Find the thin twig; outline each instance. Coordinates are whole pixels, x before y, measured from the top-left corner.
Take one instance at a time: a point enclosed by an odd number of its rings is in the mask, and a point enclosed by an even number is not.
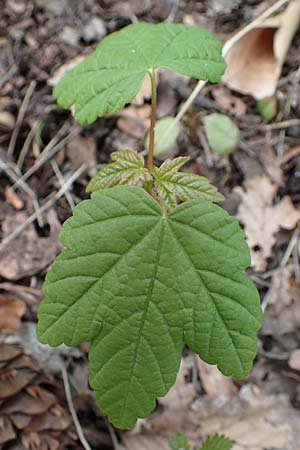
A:
[[[31,97],[36,86],[36,82],[32,81],[29,86],[19,110],[15,126],[9,143],[7,154],[10,158],[12,156],[14,151],[17,138],[23,121],[24,117],[26,111]]]
[[[75,171],[66,181],[64,185],[58,192],[50,197],[39,209],[39,211],[37,211],[27,218],[25,222],[15,229],[13,233],[3,240],[0,246],[0,252],[13,240],[22,233],[25,228],[35,220],[38,216],[38,214],[41,214],[51,207],[57,200],[63,196],[73,183],[87,168],[87,164],[83,164],[80,168]]]
[[[26,156],[29,149],[31,143],[38,127],[39,123],[39,121],[37,121],[32,127],[27,135],[21,150],[17,161],[17,165],[19,168],[21,170]]]
[[[287,120],[280,122],[276,122],[271,124],[267,124],[263,125],[260,127],[258,128],[262,128],[267,131],[272,130],[283,129],[288,128],[294,126],[299,126],[300,124],[300,119],[296,118],[294,119]]]
[[[21,182],[26,180],[42,166],[46,162],[50,159],[79,133],[79,128],[75,128],[64,138],[45,153],[44,154],[45,150],[43,152],[40,156],[40,157],[32,167],[23,175],[20,178],[11,188],[14,191],[19,186]]]
[[[169,22],[167,23],[173,22],[175,18],[178,11],[179,5],[179,0],[171,0],[171,6],[170,11],[168,15],[164,21],[165,22]]]
[[[264,12],[243,28],[233,36],[224,44],[223,49],[223,55],[225,56],[232,47],[255,26],[259,24],[269,17],[283,6],[291,0],[279,0]]]
[[[85,450],[92,450],[87,441],[84,435],[82,428],[75,410],[72,398],[70,386],[68,378],[68,375],[64,364],[62,364],[61,369],[65,392],[68,405],[74,424],[78,437],[82,445]]]
[[[113,446],[115,450],[119,450],[120,448],[120,446],[114,429],[108,421],[109,420],[105,420],[111,438]]]
[[[51,165],[56,176],[59,182],[61,187],[65,184],[65,180],[62,174],[56,161],[52,159],[51,164]],[[72,210],[75,206],[75,204],[69,190],[67,190],[65,194],[65,196],[68,202],[71,209]]]
[[[37,197],[34,191],[23,181],[20,182],[20,187],[23,191],[27,193],[30,198],[31,198],[33,205],[35,211],[38,212],[40,208]],[[14,172],[13,168],[0,159],[0,167],[10,179],[10,180],[14,182],[18,182],[21,178]],[[37,218],[38,220],[39,226],[43,226],[44,225],[42,217],[38,214]]]

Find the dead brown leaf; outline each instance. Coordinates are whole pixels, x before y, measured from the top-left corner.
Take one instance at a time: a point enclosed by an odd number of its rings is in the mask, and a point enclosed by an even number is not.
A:
[[[211,398],[219,397],[220,396],[230,398],[236,395],[238,390],[233,381],[231,377],[226,377],[218,370],[217,366],[208,364],[201,360],[199,356],[195,354],[196,363],[198,368],[201,381],[204,389],[208,397]]]
[[[1,445],[12,440],[16,437],[16,434],[13,428],[11,421],[6,417],[1,417],[0,415],[0,443]]]
[[[273,315],[277,316],[281,313],[283,309],[291,303],[293,298],[290,281],[294,268],[292,264],[277,268],[273,273],[272,277],[271,286],[268,293],[268,306],[270,311]]]
[[[0,263],[0,276],[10,280],[17,280],[34,274],[42,270],[49,265],[53,261],[59,250],[58,235],[60,228],[60,224],[53,209],[47,215],[51,214],[51,220],[48,220],[50,225],[50,233],[49,237],[39,237],[33,224],[31,224],[1,252]],[[18,212],[10,211],[6,217],[2,224],[2,237],[5,238],[11,234],[17,227],[25,222],[28,216],[23,212]]]
[[[266,20],[258,25],[255,23],[251,29],[231,46],[230,41],[224,47],[225,57],[227,64],[227,68],[223,77],[223,81],[231,88],[239,92],[252,95],[257,99],[260,99],[274,95],[278,81],[287,52],[300,21],[300,4],[299,0],[292,0],[284,12],[275,17]]]
[[[192,419],[194,425],[200,424],[200,430],[195,429],[193,434],[197,436],[200,433],[205,436],[216,433],[223,434],[236,441],[233,450],[264,450],[271,447],[280,450],[292,439],[292,430],[289,424],[289,415],[293,413],[292,409],[289,404],[288,396],[271,396],[266,394],[254,385],[248,384],[242,388],[237,397],[220,406],[216,403],[210,402],[206,399],[200,399]]]
[[[0,295],[0,330],[5,331],[9,333],[13,333],[17,329],[18,329],[21,323],[21,318],[25,312],[26,308],[25,304],[22,300],[9,296],[4,295]]]
[[[300,219],[300,211],[294,208],[290,197],[286,196],[277,204],[273,205],[274,197],[277,189],[266,176],[259,176],[245,181],[244,186],[245,191],[239,187],[235,190],[241,197],[241,202],[238,209],[237,217],[244,226],[245,232],[251,252],[252,265],[256,271],[262,271],[266,269],[267,263],[267,258],[271,256],[272,248],[276,240],[276,234],[280,228],[292,230]]]
[[[124,109],[120,112],[120,116],[117,122],[118,128],[122,131],[131,136],[138,139],[143,139],[148,128],[149,128],[150,124],[151,106],[147,104],[142,106],[138,106],[132,105]]]

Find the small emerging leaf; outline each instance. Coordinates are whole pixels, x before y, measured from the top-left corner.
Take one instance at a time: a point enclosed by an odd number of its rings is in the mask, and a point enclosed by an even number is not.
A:
[[[116,162],[108,164],[95,175],[90,181],[87,187],[87,192],[93,192],[100,189],[111,187],[118,185],[131,185],[138,184],[139,180],[146,181],[151,181],[152,177],[149,171],[144,165],[144,157],[137,152],[129,150],[119,150],[111,154],[111,159]]]
[[[210,438],[209,436],[200,449],[201,450],[231,450],[235,442],[223,436],[211,436]]]
[[[270,121],[276,116],[277,112],[277,100],[275,96],[271,96],[273,97],[268,97],[257,101],[256,105],[258,111],[263,119],[268,122]]]
[[[173,436],[169,439],[169,443],[171,450],[190,450],[190,446],[188,442],[187,438],[184,434],[180,434],[180,433]]]
[[[239,142],[240,136],[239,128],[237,126],[228,116],[218,113],[214,113],[203,118],[205,129],[209,145],[215,152],[221,155],[226,155],[233,151],[237,146]]]
[[[180,124],[178,124],[172,128],[172,129],[165,139],[161,140],[170,126],[176,119],[172,117],[165,117],[157,121],[155,127],[154,156],[159,157],[166,153],[169,153],[170,148],[174,145],[181,129]],[[145,147],[148,148],[149,142],[149,134],[148,134],[145,141]]]
[[[225,63],[222,56],[222,48],[218,39],[209,32],[190,25],[167,23],[155,24],[145,23],[137,23],[126,27],[105,37],[95,51],[76,67],[68,72],[54,89],[53,95],[62,107],[68,108],[75,104],[75,119],[82,124],[88,124],[107,113],[113,114],[121,109],[133,100],[150,70],[163,66],[185,75],[213,82],[218,82],[225,69]]]
[[[174,207],[177,203],[178,198],[182,202],[196,198],[199,198],[214,202],[218,202],[224,199],[223,195],[219,193],[216,187],[210,184],[208,179],[202,176],[196,174],[185,172],[177,172],[184,163],[190,159],[187,157],[178,157],[172,160],[166,160],[159,168],[155,167],[152,168],[152,172],[154,179],[154,189],[159,196],[165,203],[170,208]]]
[[[97,391],[97,400],[102,410],[116,427],[123,428],[133,427],[138,417],[146,417],[155,406],[156,397],[165,395],[175,381],[181,358],[183,342],[210,364],[216,364],[225,375],[241,378],[250,371],[257,349],[256,331],[261,324],[261,311],[258,293],[253,283],[242,271],[250,264],[249,251],[242,231],[236,219],[218,206],[205,200],[192,200],[176,207],[170,214],[166,214],[155,200],[143,189],[137,186],[118,186],[93,192],[91,199],[83,201],[74,209],[73,216],[64,223],[60,237],[65,249],[56,259],[46,278],[43,290],[46,297],[39,306],[37,331],[40,341],[55,346],[63,343],[73,346],[85,341],[90,342],[89,363],[90,385]]]

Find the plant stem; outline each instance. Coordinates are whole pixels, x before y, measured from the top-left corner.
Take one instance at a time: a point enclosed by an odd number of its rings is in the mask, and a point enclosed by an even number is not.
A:
[[[149,74],[151,81],[151,98],[152,96],[151,105],[151,119],[149,135],[149,143],[148,154],[147,167],[150,169],[153,165],[153,156],[154,146],[155,132],[156,114],[157,96],[156,87],[155,70],[153,69],[152,68],[151,73],[149,70]]]

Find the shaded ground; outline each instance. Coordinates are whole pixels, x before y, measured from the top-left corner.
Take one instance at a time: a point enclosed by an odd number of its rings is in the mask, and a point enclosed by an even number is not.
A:
[[[0,382],[0,445],[4,449],[32,449],[81,448],[67,405],[61,374],[61,365],[63,360],[71,379],[73,401],[86,437],[93,449],[113,449],[120,435],[112,429],[101,415],[87,386],[86,348],[42,351],[35,339],[34,326],[45,272],[59,250],[58,231],[74,205],[87,196],[85,188],[97,165],[108,162],[110,152],[121,147],[142,150],[147,125],[149,101],[142,99],[130,119],[126,110],[113,117],[100,119],[91,127],[78,127],[69,112],[59,109],[52,97],[49,82],[61,66],[80,54],[89,54],[103,36],[136,20],[156,22],[167,20],[195,24],[215,32],[223,40],[240,26],[251,20],[273,3],[266,1],[156,1],[36,0],[4,0],[1,4],[0,29],[0,163],[0,214],[2,243],[11,240],[0,253],[0,325],[1,331]],[[300,286],[298,217],[300,194],[300,125],[297,121],[300,115],[300,36],[298,32],[289,51],[277,92],[278,112],[272,124],[266,125],[257,112],[253,98],[234,93],[222,85],[205,87],[183,119],[183,127],[173,153],[192,156],[189,169],[207,176],[225,195],[224,207],[241,220],[248,236],[262,234],[261,241],[253,242],[252,251],[256,263],[249,272],[260,291],[265,312],[264,325],[260,333],[260,350],[253,372],[242,382],[227,380],[185,351],[178,385],[158,407],[154,415],[131,434],[123,435],[123,443],[129,450],[166,448],[166,436],[184,430],[195,444],[210,432],[230,432],[240,443],[240,449],[261,450],[268,448],[298,450],[300,422]],[[240,146],[228,157],[221,157],[209,152],[201,118],[212,111],[230,115],[241,130]],[[195,81],[161,71],[158,88],[158,117],[174,116],[195,85]],[[74,173],[73,184],[58,198],[54,196]],[[280,212],[276,234],[268,229],[275,217],[275,209]],[[33,215],[35,219],[20,232],[11,235]],[[250,196],[250,213],[246,205],[245,188]],[[291,218],[289,226],[283,226],[287,215]],[[266,193],[265,205],[258,203]],[[46,204],[45,212],[39,208]]]

